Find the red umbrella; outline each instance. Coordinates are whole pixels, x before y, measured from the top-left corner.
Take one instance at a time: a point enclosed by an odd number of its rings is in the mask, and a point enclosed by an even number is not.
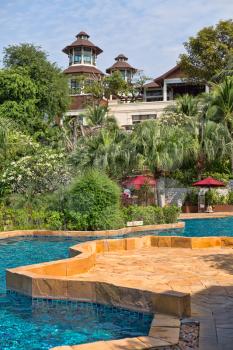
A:
[[[156,181],[153,177],[149,176],[139,175],[133,178],[130,178],[124,181],[123,183],[124,185],[129,187],[133,186],[134,188],[138,190],[139,189],[144,185],[147,184],[151,186],[155,186],[156,185]]]
[[[225,186],[224,182],[220,181],[217,180],[211,177],[208,177],[204,179],[196,182],[192,184],[194,185],[192,186],[207,187],[223,187]]]

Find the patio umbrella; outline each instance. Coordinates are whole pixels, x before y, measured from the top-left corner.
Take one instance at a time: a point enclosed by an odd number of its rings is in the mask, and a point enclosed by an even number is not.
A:
[[[225,186],[224,182],[220,181],[217,180],[211,177],[208,177],[204,179],[193,183],[193,186],[198,187],[206,187],[210,190],[211,187],[223,187]],[[198,204],[198,211],[201,211],[201,205],[205,206],[205,204],[203,202],[202,204]],[[205,195],[204,196],[205,198]]]
[[[225,186],[224,182],[220,181],[217,180],[211,177],[208,177],[204,179],[196,182],[192,184],[194,185],[192,186],[205,187],[209,187],[207,188],[216,187],[223,187]]]
[[[138,176],[126,179],[123,183],[123,185],[130,187],[132,186],[133,187],[137,190],[139,190],[143,185],[147,184],[151,186],[155,186],[156,185],[156,181],[153,177],[149,176],[139,175]]]

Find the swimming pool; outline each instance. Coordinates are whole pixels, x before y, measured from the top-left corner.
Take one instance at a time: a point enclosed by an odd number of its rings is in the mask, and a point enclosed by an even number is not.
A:
[[[5,286],[5,269],[13,267],[60,259],[68,257],[68,248],[80,242],[80,239],[52,238],[43,237],[37,238],[17,238],[0,240],[0,350],[45,350],[60,345],[71,345],[103,340],[117,339],[142,335],[147,335],[149,330],[150,324],[152,319],[152,315],[135,312],[118,308],[89,303],[41,300],[28,298],[14,293],[6,293]]]
[[[199,219],[194,219],[182,220],[185,221],[185,229],[181,232],[182,236],[189,237],[201,237],[222,236],[226,236],[230,237],[233,236],[233,217],[227,217],[223,218]]]
[[[219,236],[223,237],[225,236],[229,237],[233,237],[233,217],[218,218],[196,219],[185,219],[180,220],[185,222],[185,227],[182,229],[171,229],[150,231],[131,233],[130,236],[156,235],[165,236],[172,236],[195,237],[214,237]]]

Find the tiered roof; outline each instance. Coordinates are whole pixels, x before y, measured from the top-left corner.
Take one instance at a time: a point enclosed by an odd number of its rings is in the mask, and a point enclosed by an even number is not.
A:
[[[72,43],[64,48],[63,51],[64,53],[69,54],[69,50],[73,48],[84,47],[92,48],[96,53],[97,55],[103,52],[104,51],[90,41],[89,40],[89,35],[86,33],[82,31],[80,33],[76,35],[76,37],[77,39]]]
[[[134,73],[138,72],[137,71],[137,69],[132,66],[127,62],[128,60],[128,59],[125,55],[121,54],[115,58],[116,62],[110,67],[107,70],[106,68],[106,72],[110,74],[112,70],[113,71],[123,69],[131,70]]]

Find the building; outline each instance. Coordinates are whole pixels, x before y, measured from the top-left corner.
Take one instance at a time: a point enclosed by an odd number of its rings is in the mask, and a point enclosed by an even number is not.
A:
[[[127,129],[131,129],[133,125],[146,120],[159,118],[167,106],[173,103],[177,95],[190,94],[194,96],[209,89],[207,85],[198,85],[187,80],[179,65],[177,65],[171,69],[147,84],[144,85],[143,92],[143,102],[125,103],[116,99],[108,101],[108,105],[110,114],[114,115],[120,127]],[[100,48],[91,42],[88,34],[84,32],[80,32],[73,43],[64,48],[63,52],[67,54],[69,58],[69,66],[64,72],[68,77],[72,102],[69,110],[66,115],[79,118],[84,122],[81,116],[92,96],[84,93],[83,88],[83,76],[88,83],[96,79],[101,79],[105,75],[96,67],[97,56],[103,52]],[[120,72],[125,80],[130,82],[138,70],[128,63],[128,59],[125,55],[121,54],[114,58],[116,62],[110,67],[106,69],[106,73],[111,74],[116,71]]]
[[[69,45],[64,48],[63,52],[68,55],[69,59],[69,67],[63,71],[68,76],[68,80],[70,89],[70,93],[72,101],[69,113],[77,112],[81,110],[85,107],[88,102],[88,96],[83,91],[83,83],[82,79],[85,78],[86,81],[91,81],[95,79],[100,79],[105,74],[99,70],[96,65],[97,56],[103,52],[99,47],[92,43],[89,39],[89,35],[83,31],[76,35],[76,40]]]
[[[208,86],[204,85],[197,85],[199,84],[189,82],[186,78],[179,65],[177,65],[162,75],[156,78],[151,82],[144,85],[144,101],[146,102],[167,101],[171,101],[175,99],[179,95],[189,94],[195,96],[203,92],[208,91]]]
[[[132,66],[127,62],[128,60],[128,59],[125,55],[121,54],[115,58],[115,62],[116,61],[110,68],[106,69],[106,73],[111,74],[116,71],[119,71],[121,74],[124,80],[128,81],[128,82],[132,81],[132,79],[135,74],[138,70]]]

